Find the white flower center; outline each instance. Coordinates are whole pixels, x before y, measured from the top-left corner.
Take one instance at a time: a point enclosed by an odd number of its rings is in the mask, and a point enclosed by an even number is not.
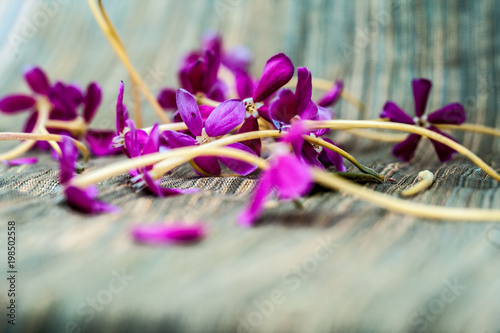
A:
[[[253,118],[257,118],[259,117],[258,110],[263,104],[264,103],[254,103],[253,98],[247,98],[243,100],[243,102],[245,106],[246,112],[246,117],[244,118],[248,118],[251,116],[255,117]]]
[[[319,154],[323,151],[323,147],[317,144],[312,144],[313,147],[318,154]],[[313,133],[310,133],[310,136],[316,138],[318,137]]]
[[[423,115],[422,117],[414,117],[413,120],[415,124],[416,125],[421,127],[428,128],[430,125],[427,120],[427,115]]]
[[[205,128],[202,129],[202,133],[200,136],[196,136],[196,140],[198,144],[205,144],[216,140],[218,138],[211,137],[207,135]]]

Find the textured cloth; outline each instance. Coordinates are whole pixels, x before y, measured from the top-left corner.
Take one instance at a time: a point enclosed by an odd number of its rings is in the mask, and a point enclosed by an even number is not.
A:
[[[8,325],[3,312],[0,327],[16,332],[285,332],[500,332],[500,227],[493,223],[435,222],[392,213],[339,192],[318,193],[305,199],[303,211],[288,203],[265,211],[256,228],[242,230],[235,222],[248,197],[257,177],[200,178],[186,165],[162,177],[162,187],[199,188],[200,193],[161,199],[132,189],[126,174],[99,183],[100,199],[121,207],[121,213],[86,217],[67,207],[58,180],[58,165],[47,154],[29,153],[41,159],[37,165],[10,167],[0,166],[1,245],[6,241],[6,221],[17,222],[17,326]],[[198,45],[203,30],[219,29],[227,46],[246,44],[254,53],[253,73],[259,74],[267,58],[278,52],[286,52],[297,66],[307,66],[315,77],[345,80],[346,88],[367,103],[369,118],[376,118],[386,100],[393,100],[412,114],[411,78],[424,77],[433,80],[428,112],[455,101],[464,103],[469,123],[500,126],[498,83],[500,60],[499,0],[393,1],[338,0],[290,1],[194,1],[103,1],[136,67],[153,92],[176,82],[175,71],[181,55]],[[131,89],[128,75],[99,30],[84,1],[7,1],[0,2],[0,95],[27,89],[21,78],[22,66],[31,63],[43,66],[53,80],[75,81],[83,86],[96,79],[104,88],[104,100],[93,127],[111,129],[114,125],[114,107],[120,79]],[[397,197],[399,191],[413,185],[419,171],[428,169],[436,175],[431,189],[407,201],[454,207],[500,208],[500,184],[460,155],[445,165],[439,163],[429,142],[424,140],[412,163],[401,163],[391,156],[391,144],[359,138],[339,130],[331,136],[362,163],[394,178],[397,182],[366,186]],[[207,239],[193,246],[151,247],[133,244],[129,231],[132,224],[161,222],[206,222],[209,233]],[[472,133],[456,132],[454,136],[499,171],[500,139]],[[0,117],[0,131],[20,130],[26,115]],[[344,100],[336,110],[338,118],[357,119],[362,116]],[[123,156],[90,160],[85,172],[122,160]],[[155,114],[143,98],[146,125],[156,121]],[[2,280],[0,307],[5,310],[8,299]],[[127,90],[124,101],[131,107],[131,90]],[[1,144],[2,152],[15,145],[11,142]],[[0,262],[6,268],[6,255],[3,247]],[[349,171],[356,170],[346,161]]]

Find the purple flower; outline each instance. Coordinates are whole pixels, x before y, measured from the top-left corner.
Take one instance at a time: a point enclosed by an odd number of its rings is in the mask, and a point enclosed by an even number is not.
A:
[[[259,129],[257,118],[261,117],[272,124],[272,120],[269,111],[268,101],[276,91],[288,83],[293,76],[294,68],[292,61],[282,52],[273,56],[267,61],[260,79],[256,83],[245,69],[239,68],[234,71],[238,96],[242,99],[246,110],[245,120],[240,129],[239,133],[243,133]],[[261,150],[261,139],[255,139],[243,143],[260,156]]]
[[[206,232],[205,228],[202,224],[186,225],[175,223],[177,224],[166,225],[162,224],[148,225],[137,225],[132,228],[131,232],[133,239],[137,242],[156,245],[167,244],[175,244],[199,241],[206,236]]]
[[[182,88],[194,94],[201,93],[205,94],[209,98],[218,101],[224,101],[227,88],[225,83],[217,78],[218,72],[220,65],[220,54],[213,50],[207,49],[200,54],[199,52],[192,52],[185,57],[178,73],[180,84]]]
[[[49,120],[58,120],[69,121],[76,120],[80,112],[82,119],[83,125],[88,126],[94,117],[102,99],[102,94],[101,89],[97,83],[91,82],[84,93],[77,85],[58,82],[51,84],[45,72],[40,67],[30,67],[25,70],[24,75],[25,80],[32,91],[32,95],[20,94],[12,94],[0,99],[0,111],[9,114],[25,111],[31,112],[24,126],[24,132],[32,132],[38,117],[38,113],[35,107],[37,99],[41,97],[47,98],[50,102],[52,106],[49,115]],[[118,150],[110,148],[111,132],[102,130],[95,130],[89,129],[86,134],[91,151],[97,155],[115,154]],[[85,132],[83,129],[81,133],[72,133],[67,130],[47,127],[48,133],[66,135],[79,139]],[[49,149],[48,142],[38,142],[37,146],[43,149]]]
[[[60,161],[60,166],[61,170],[60,177],[60,181],[65,187],[64,191],[68,204],[73,208],[82,212],[90,214],[109,212],[118,212],[118,208],[107,203],[97,200],[98,190],[96,186],[92,185],[84,189],[79,188],[71,185],[69,181],[74,177],[75,164],[78,156],[78,151],[72,140],[64,136],[60,145],[62,154]]]
[[[383,110],[380,114],[380,118],[389,118],[391,122],[396,122],[413,125],[421,126],[454,140],[453,138],[441,131],[433,125],[438,124],[454,124],[459,125],[465,122],[466,116],[464,107],[458,103],[451,103],[432,113],[425,115],[425,111],[428,98],[432,85],[431,81],[424,79],[413,79],[412,84],[415,107],[415,117],[411,117],[394,102],[389,101],[384,105]],[[413,158],[421,136],[416,134],[410,134],[405,140],[393,147],[393,154],[398,158],[407,162]],[[455,150],[437,141],[431,140],[440,161],[443,162],[450,160]]]
[[[193,136],[186,134],[173,131],[164,131],[162,134],[165,140],[171,148],[199,145],[213,141],[229,133],[244,121],[245,113],[245,109],[242,103],[237,100],[229,100],[225,101],[215,108],[204,121],[198,105],[194,96],[184,89],[179,89],[176,97],[179,113],[189,130]],[[257,166],[223,157],[208,156],[204,157],[198,157],[193,160],[200,168],[213,175],[219,175],[221,172],[219,161],[233,171],[242,175],[247,175],[256,170]],[[229,147],[240,149],[249,153],[254,152],[241,143],[232,143]]]
[[[279,92],[277,97],[271,104],[269,108],[270,114],[273,121],[279,123],[279,129],[284,125],[289,125],[294,118],[299,118],[305,120],[317,120],[319,116],[318,112],[318,108],[311,98],[312,96],[312,80],[310,71],[304,67],[297,68],[298,77],[296,89],[294,94],[290,89],[284,89]]]
[[[323,129],[315,131],[306,131],[298,120],[330,120],[331,116],[330,111],[323,107],[318,107],[312,100],[312,81],[310,72],[306,67],[301,67],[297,69],[298,75],[297,86],[294,94],[290,89],[284,89],[279,92],[277,98],[270,104],[270,115],[277,127],[287,129],[291,123],[295,120],[292,131],[303,131],[298,135],[290,135],[289,137],[297,138],[291,142],[297,157],[308,164],[323,168],[334,165],[338,171],[345,171],[341,156],[335,152],[318,145],[314,145],[303,140],[302,134],[308,134],[315,137],[319,137],[328,133],[328,130]],[[334,143],[329,139],[323,139],[332,144]]]
[[[245,227],[253,226],[254,223],[263,210],[265,201],[271,193],[274,188],[280,200],[294,200],[308,193],[312,185],[312,175],[309,166],[298,159],[292,154],[285,152],[272,157],[269,162],[269,168],[263,171],[259,179],[253,195],[248,206],[240,214],[238,218],[239,224]]]
[[[26,157],[22,158],[19,158],[6,161],[7,160],[2,160],[1,163],[10,166],[27,165],[36,164],[38,161],[38,159],[34,157]]]

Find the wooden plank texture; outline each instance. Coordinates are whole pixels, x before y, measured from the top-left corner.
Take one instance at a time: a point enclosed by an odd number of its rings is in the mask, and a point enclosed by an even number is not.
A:
[[[242,229],[234,222],[255,183],[255,178],[198,178],[188,167],[180,168],[161,180],[164,186],[201,188],[198,194],[162,199],[132,191],[125,174],[99,184],[101,199],[121,207],[121,213],[89,217],[74,212],[64,205],[57,164],[45,155],[38,154],[40,162],[34,166],[0,167],[1,267],[5,268],[6,221],[16,220],[18,238],[18,310],[15,330],[7,325],[3,309],[0,330],[18,332],[458,332],[500,332],[500,227],[490,223],[435,222],[394,214],[339,193],[323,193],[307,198],[301,212],[288,203],[265,212],[257,228]],[[182,54],[197,46],[204,30],[220,30],[228,47],[244,43],[255,53],[253,72],[258,75],[268,57],[282,51],[289,55],[297,66],[307,66],[316,77],[345,79],[346,87],[366,103],[370,117],[376,117],[387,99],[395,100],[412,113],[411,78],[428,77],[434,84],[428,107],[433,110],[455,100],[466,104],[468,122],[499,127],[500,2],[495,0],[369,0],[215,0],[103,1],[140,74],[149,78],[152,91],[175,83],[176,67]],[[114,104],[120,79],[130,88],[129,78],[94,21],[85,1],[41,0],[24,1],[2,0],[0,4],[0,94],[27,90],[20,74],[24,65],[34,63],[46,69],[53,80],[75,81],[83,86],[96,79],[104,88],[104,102],[92,127],[113,128]],[[459,155],[446,165],[439,164],[428,141],[419,149],[414,163],[404,164],[391,157],[391,145],[353,137],[346,133],[333,133],[334,138],[363,163],[383,173],[392,172],[397,182],[369,186],[397,197],[397,191],[411,184],[420,170],[430,169],[437,178],[430,190],[410,200],[452,207],[500,208],[500,185]],[[134,224],[173,221],[206,221],[210,237],[195,246],[173,247],[138,246],[130,240],[129,229]],[[460,131],[455,137],[499,171],[500,139]],[[0,116],[0,132],[21,129],[25,115]],[[359,119],[356,109],[342,101],[336,111],[340,118]],[[89,171],[124,157],[94,159],[86,166]],[[6,279],[1,279],[0,308],[6,309]],[[145,121],[151,125],[157,118],[144,100]],[[14,143],[1,143],[2,152]]]

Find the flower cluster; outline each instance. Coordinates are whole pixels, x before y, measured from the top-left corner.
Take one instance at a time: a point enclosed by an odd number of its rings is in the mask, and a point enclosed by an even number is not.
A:
[[[200,48],[189,53],[183,58],[177,71],[179,87],[168,87],[161,90],[156,101],[163,109],[170,122],[157,123],[148,128],[139,128],[123,103],[124,83],[119,83],[116,107],[116,128],[112,130],[95,130],[88,128],[102,100],[101,88],[93,81],[84,91],[76,85],[59,82],[52,84],[45,73],[38,67],[26,69],[24,77],[31,90],[31,94],[12,94],[0,99],[0,111],[9,114],[25,111],[29,112],[23,134],[10,134],[12,139],[36,139],[40,149],[47,149],[49,144],[60,154],[60,179],[69,206],[85,214],[117,213],[119,208],[99,200],[96,183],[107,177],[126,172],[130,174],[131,188],[136,191],[146,190],[153,196],[194,195],[198,190],[161,187],[161,178],[174,167],[188,162],[199,177],[220,176],[232,171],[234,176],[246,176],[261,171],[253,194],[245,209],[238,216],[239,224],[246,227],[254,225],[264,209],[266,200],[274,194],[278,200],[298,200],[309,193],[315,182],[324,175],[364,181],[384,182],[384,176],[363,165],[331,140],[331,128],[366,128],[370,122],[358,121],[345,122],[334,120],[333,108],[346,93],[342,79],[330,84],[319,99],[313,99],[314,82],[311,72],[305,67],[295,68],[290,58],[283,53],[277,53],[268,59],[259,77],[253,77],[250,70],[252,57],[250,51],[243,47],[225,50],[220,34],[208,33],[204,37]],[[418,144],[423,135],[430,138],[440,161],[448,161],[460,146],[439,128],[443,125],[459,125],[465,123],[465,111],[461,104],[453,103],[427,115],[425,113],[431,82],[425,79],[416,79],[412,82],[415,105],[415,117],[408,116],[395,102],[387,101],[379,117],[401,125],[378,122],[376,127],[409,131],[410,135],[393,148],[394,156],[407,162],[413,158]],[[207,233],[202,224],[176,224],[141,225],[131,231],[135,241],[151,243],[174,243],[198,240]],[[95,156],[122,153],[130,160],[106,167],[104,171],[76,176],[78,151],[74,140],[85,140]],[[5,163],[12,165],[27,164],[37,162],[31,158],[21,158],[12,152]],[[347,172],[344,159],[354,164],[362,173]]]

